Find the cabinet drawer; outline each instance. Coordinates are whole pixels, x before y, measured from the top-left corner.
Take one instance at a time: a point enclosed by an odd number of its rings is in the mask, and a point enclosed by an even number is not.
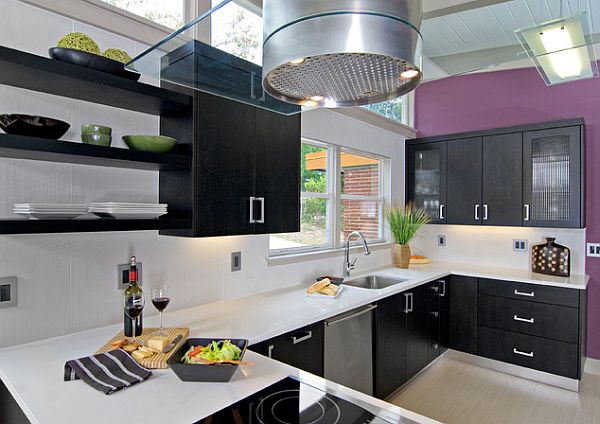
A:
[[[478,334],[478,347],[479,355],[493,359],[518,365],[574,379],[579,379],[578,366],[578,346],[574,344],[550,340],[538,337],[516,333],[484,327],[479,327]]]
[[[567,307],[504,298],[491,296],[479,295],[478,321],[481,326],[491,327],[521,333],[572,343],[578,343],[579,323],[579,313],[578,309]]]
[[[504,297],[509,298],[551,304],[575,307],[579,307],[579,291],[575,289],[560,288],[533,284],[522,283],[480,278],[479,281],[479,294]]]

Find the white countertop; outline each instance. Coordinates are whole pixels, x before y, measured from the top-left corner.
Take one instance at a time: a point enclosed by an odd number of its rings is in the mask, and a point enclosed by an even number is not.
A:
[[[66,361],[91,354],[121,329],[121,325],[115,325],[0,350],[0,378],[33,424],[84,422],[89,424],[121,421],[132,415],[145,424],[170,422],[177,423],[191,423],[222,409],[290,375],[298,375],[298,370],[249,351],[245,359],[256,362],[256,367],[241,369],[230,383],[183,383],[169,370],[157,371],[151,379],[135,387],[108,396],[87,386],[81,381],[63,382],[63,366]],[[238,299],[209,304],[165,314],[166,323],[190,328],[190,337],[245,338],[253,344],[301,327],[359,307],[450,274],[455,274],[579,289],[586,289],[589,277],[580,275],[568,279],[534,274],[527,271],[454,264],[439,264],[416,266],[408,270],[391,268],[369,273],[409,278],[406,282],[378,291],[346,287],[337,300],[307,298],[304,286],[297,286]],[[429,423],[433,421],[377,400],[362,395],[365,401],[385,406],[396,413],[423,423]],[[158,317],[150,317],[145,320],[147,326],[155,326]]]

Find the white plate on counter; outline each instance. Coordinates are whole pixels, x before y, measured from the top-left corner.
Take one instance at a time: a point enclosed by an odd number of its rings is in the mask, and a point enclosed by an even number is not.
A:
[[[311,294],[307,293],[306,294],[307,297],[318,299],[324,299],[333,300],[337,299],[340,295],[344,288],[344,284],[338,286],[338,290],[336,295],[334,296],[324,295],[317,292]]]

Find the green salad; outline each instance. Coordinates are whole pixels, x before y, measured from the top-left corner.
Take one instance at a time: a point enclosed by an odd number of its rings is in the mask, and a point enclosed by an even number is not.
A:
[[[221,342],[214,341],[207,346],[190,347],[190,348],[181,359],[181,362],[187,364],[205,364],[207,361],[211,362],[220,361],[232,361],[240,360],[242,351],[238,346],[232,344],[230,340],[225,340]]]

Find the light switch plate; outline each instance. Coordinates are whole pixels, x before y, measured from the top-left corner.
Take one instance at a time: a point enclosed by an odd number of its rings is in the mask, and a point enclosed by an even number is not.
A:
[[[124,290],[128,287],[129,283],[129,274],[130,264],[118,264],[117,279],[117,290]],[[138,261],[137,265],[138,275],[138,283],[141,287],[143,283],[142,274],[142,263]]]
[[[444,235],[438,235],[438,246],[443,247],[447,246],[446,245],[446,236]]]
[[[528,241],[524,239],[514,239],[513,242],[513,250],[520,253],[529,251],[528,250]]]
[[[231,270],[232,272],[236,272],[241,271],[242,267],[242,253],[240,252],[232,252],[231,255]]]
[[[8,300],[0,301],[0,308],[4,308],[13,307],[17,306],[17,277],[8,277],[4,278],[0,278],[0,299],[4,298],[8,298]]]
[[[587,243],[587,247],[586,251],[588,257],[600,257],[600,243]]]

